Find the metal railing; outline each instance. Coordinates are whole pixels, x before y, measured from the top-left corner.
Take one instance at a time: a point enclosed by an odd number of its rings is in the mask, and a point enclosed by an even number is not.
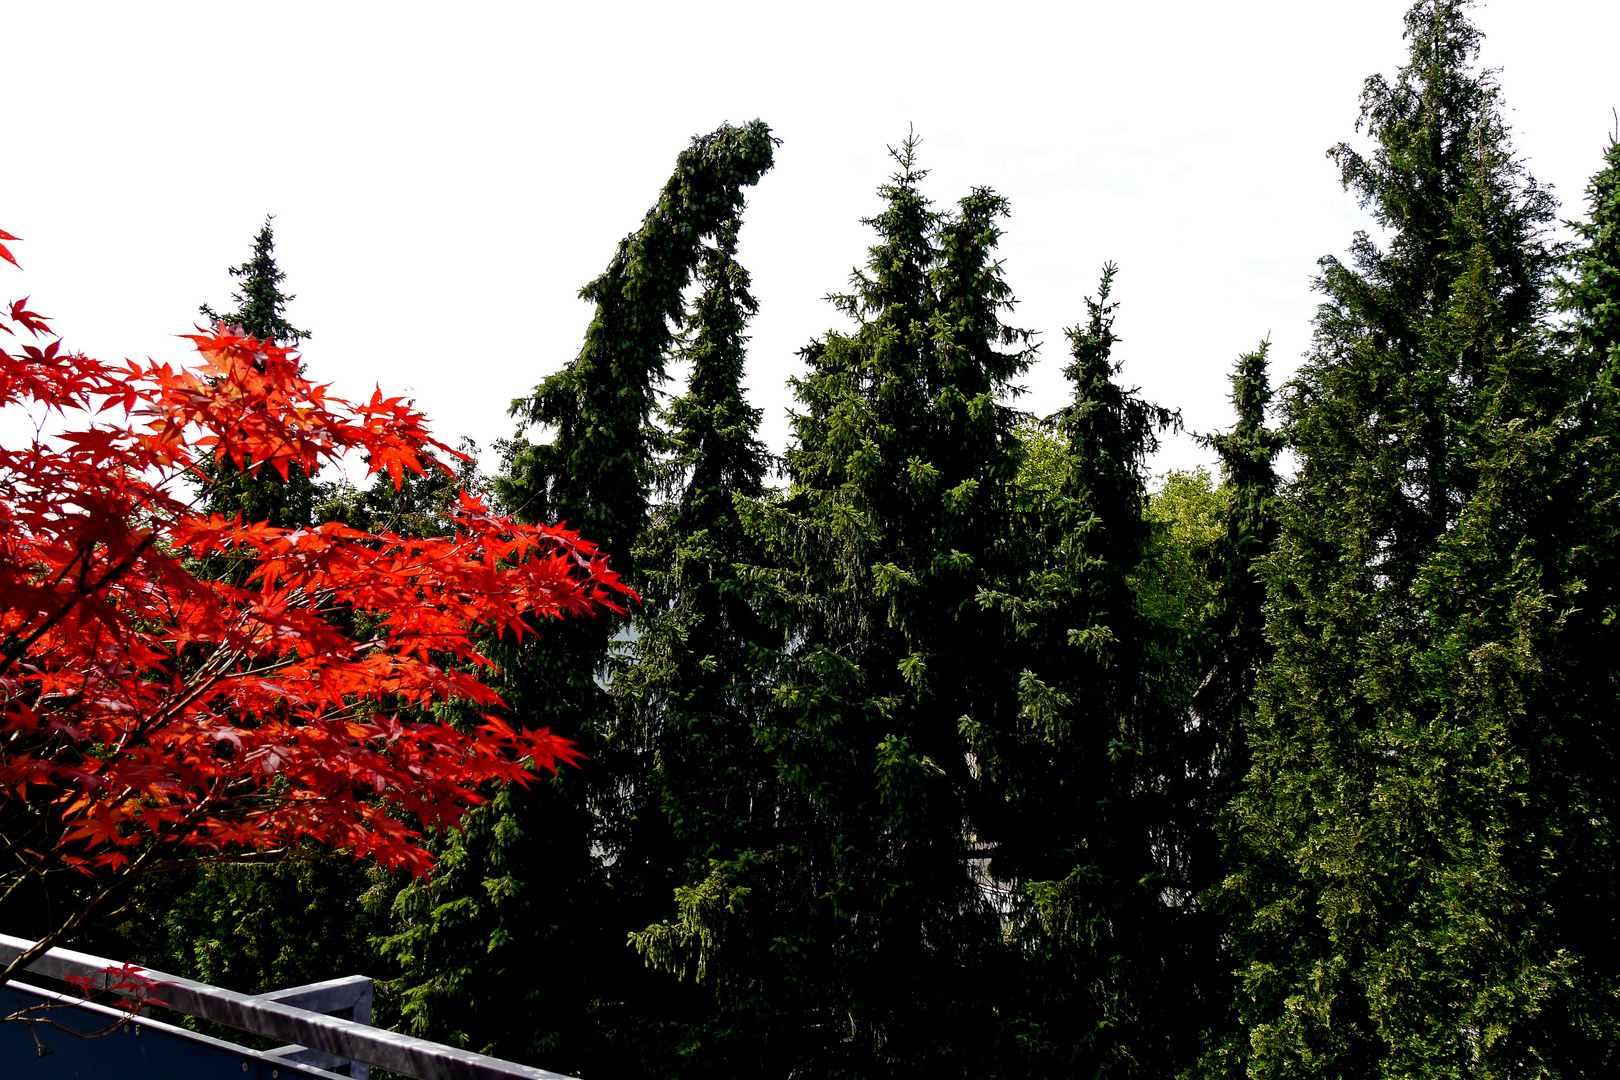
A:
[[[141,997],[167,1009],[287,1043],[272,1051],[252,1052],[268,1058],[329,1070],[351,1065],[350,1076],[366,1077],[369,1065],[425,1080],[572,1080],[557,1073],[466,1051],[371,1026],[372,980],[364,977],[344,978],[257,995],[247,995],[150,969],[137,969],[148,984],[137,991]],[[124,967],[118,962],[66,949],[51,949],[30,963],[26,970],[60,980],[76,977],[99,981],[104,973]],[[6,965],[35,944],[31,940],[0,934],[0,966]]]

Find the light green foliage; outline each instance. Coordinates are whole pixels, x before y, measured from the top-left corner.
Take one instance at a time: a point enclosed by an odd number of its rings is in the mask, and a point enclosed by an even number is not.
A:
[[[384,928],[393,885],[387,872],[359,866],[343,856],[295,858],[270,864],[224,864],[194,869],[144,886],[135,899],[136,913],[119,931],[127,953],[154,968],[254,994],[349,975],[384,976],[368,938]]]
[[[1134,577],[1144,615],[1158,623],[1190,631],[1206,622],[1220,585],[1217,574],[1220,543],[1225,539],[1231,499],[1229,489],[1216,486],[1207,470],[1199,468],[1188,471],[1172,471],[1159,476],[1159,488],[1149,498],[1145,517],[1156,527],[1147,565]]]
[[[1070,465],[1065,443],[1046,426],[1034,421],[1024,421],[1014,431],[1022,449],[1013,489],[1020,508],[1024,513],[1039,514],[1050,510],[1058,504]]]
[[[697,983],[704,982],[732,927],[745,912],[752,888],[731,883],[727,876],[728,866],[714,859],[706,876],[692,884],[678,886],[673,893],[678,915],[674,920],[653,925],[630,935],[631,944],[649,965]]]

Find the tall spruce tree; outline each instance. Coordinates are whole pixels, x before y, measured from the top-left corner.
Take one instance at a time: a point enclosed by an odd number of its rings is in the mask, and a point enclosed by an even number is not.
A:
[[[254,240],[252,257],[240,266],[229,268],[230,275],[242,282],[232,298],[237,307],[222,314],[206,304],[200,305],[199,312],[212,322],[241,326],[247,334],[288,347],[295,347],[311,336],[309,331],[295,328],[286,318],[285,308],[296,296],[282,292],[281,285],[287,276],[277,265],[274,253],[273,215],[267,215],[264,224]]]
[[[759,592],[740,568],[760,562],[759,546],[743,530],[738,501],[762,498],[771,457],[757,437],[760,411],[747,403],[742,388],[748,319],[757,311],[746,272],[735,258],[739,220],[723,225],[699,272],[704,287],[693,314],[687,356],[692,366],[688,390],[666,409],[674,501],[658,508],[637,549],[644,599],[631,665],[615,677],[616,743],[637,748],[646,762],[629,797],[629,829],[615,868],[622,875],[635,866],[650,925],[632,938],[648,965],[693,983],[678,996],[702,1006],[672,1018],[682,1075],[775,1074],[771,1003],[757,993],[769,951],[730,933],[739,889],[748,896],[750,873],[774,847],[778,781],[759,735],[769,713],[769,690],[783,635],[756,607]],[[732,936],[721,957],[704,944]],[[755,920],[763,893],[749,903]]]
[[[651,758],[615,736],[609,652],[627,623],[605,618],[548,625],[539,637],[495,643],[490,650],[503,672],[493,684],[525,725],[551,727],[576,740],[590,759],[585,766],[524,790],[506,790],[468,818],[466,831],[446,838],[434,882],[405,888],[396,901],[396,929],[387,951],[402,967],[403,1007],[413,1030],[563,1071],[632,1072],[654,1051],[634,1044],[655,1035],[645,1018],[668,1006],[668,992],[625,946],[627,933],[648,925],[645,867],[630,858],[621,866],[632,809]],[[760,120],[695,138],[638,230],[623,240],[605,272],[580,292],[597,306],[579,355],[512,408],[525,423],[550,428],[550,443],[510,442],[493,490],[507,510],[526,520],[564,521],[600,545],[616,569],[641,586],[633,555],[647,521],[659,436],[651,423],[678,329],[688,321],[683,294],[706,254],[705,238],[718,235],[741,214],[745,191],[771,166],[775,142]]]
[[[1371,155],[1340,145],[1331,155],[1389,237],[1386,246],[1358,233],[1349,265],[1324,259],[1314,347],[1285,403],[1298,463],[1275,554],[1267,558],[1268,636],[1277,651],[1260,676],[1259,707],[1250,727],[1251,776],[1230,815],[1242,1032],[1210,1058],[1217,1070],[1259,1077],[1600,1076],[1613,1068],[1613,929],[1593,931],[1592,914],[1613,927],[1612,788],[1613,644],[1595,599],[1610,594],[1592,544],[1613,545],[1593,519],[1593,503],[1610,498],[1580,479],[1595,448],[1579,419],[1593,392],[1592,369],[1549,345],[1543,316],[1557,253],[1545,235],[1554,205],[1511,155],[1492,76],[1475,68],[1480,38],[1461,0],[1422,0],[1406,16],[1411,59],[1394,80],[1368,79],[1361,104]]]
[[[751,987],[774,1011],[775,1038],[787,1045],[772,1072],[875,1076],[928,1075],[988,1068],[997,1033],[991,1005],[1000,916],[970,873],[980,804],[965,728],[1010,726],[1018,703],[1006,655],[1011,644],[977,598],[987,583],[999,583],[1009,489],[1019,464],[1014,412],[1005,402],[1033,353],[1029,335],[1000,321],[1013,300],[993,254],[1007,202],[987,189],[974,190],[947,214],[934,211],[921,193],[913,139],[894,152],[900,171],[880,189],[884,209],[867,222],[879,235],[850,293],[831,298],[856,323],[853,332],[830,332],[803,351],[809,374],[793,384],[799,401],[787,463],[792,486],[780,499],[754,507],[748,523],[772,548],[775,568],[761,572],[780,587],[790,645],[764,737],[780,781],[776,846],[755,862],[747,901],[729,937],[711,947],[718,961],[740,946],[771,958]]]
[[[1570,275],[1560,283],[1559,308],[1571,318],[1573,340],[1569,343],[1580,363],[1587,365],[1601,384],[1607,374],[1620,370],[1620,117],[1616,117],[1616,131],[1605,152],[1603,165],[1588,185],[1588,221],[1571,223],[1580,242],[1570,255]],[[1593,395],[1593,410],[1608,395],[1606,390]]]
[[[1248,770],[1244,719],[1251,709],[1256,674],[1271,654],[1264,636],[1265,583],[1257,562],[1273,549],[1279,528],[1279,477],[1274,463],[1286,440],[1268,427],[1266,413],[1273,396],[1268,373],[1269,342],[1263,342],[1255,351],[1241,356],[1232,377],[1232,401],[1238,416],[1231,431],[1200,440],[1219,454],[1224,483],[1229,490],[1226,534],[1219,551],[1220,582],[1208,628],[1212,637],[1209,668],[1191,701],[1196,722],[1191,761],[1208,765],[1206,815],[1231,799]],[[1212,851],[1208,862],[1219,863]]]
[[[1184,1053],[1177,1037],[1190,997],[1181,977],[1174,901],[1183,895],[1167,781],[1177,775],[1173,761],[1192,674],[1182,659],[1181,631],[1160,625],[1142,610],[1136,581],[1152,548],[1153,527],[1147,519],[1146,458],[1157,446],[1157,434],[1180,419],[1119,385],[1112,289],[1116,269],[1108,265],[1084,323],[1068,331],[1071,355],[1064,372],[1074,389],[1074,400],[1047,422],[1064,447],[1057,497],[1031,507],[1019,524],[1018,580],[1006,591],[982,599],[1007,615],[1020,647],[1008,660],[1020,676],[1017,720],[998,731],[977,728],[974,752],[1003,808],[990,869],[995,878],[1016,887],[1012,924],[1024,958],[1016,994],[1002,1010],[1010,1044],[1026,1048],[1022,1075],[1136,1076],[1171,1073]]]
[[[239,470],[231,461],[206,461],[198,467],[206,482],[204,497],[208,510],[228,516],[240,513],[245,522],[268,521],[272,526],[290,528],[310,525],[317,494],[313,479],[297,466],[291,467],[285,480],[271,469],[252,474]],[[251,259],[228,270],[241,283],[232,298],[237,307],[222,314],[205,303],[198,309],[208,320],[241,327],[245,334],[285,346],[298,346],[311,333],[295,328],[285,317],[285,308],[296,296],[281,291],[286,275],[275,262],[273,216],[269,214],[254,241]]]
[[[1275,546],[1279,525],[1280,481],[1275,464],[1285,437],[1268,427],[1266,413],[1273,396],[1268,371],[1269,341],[1240,357],[1230,380],[1237,420],[1229,432],[1199,438],[1219,455],[1224,484],[1223,529],[1207,566],[1216,591],[1187,643],[1201,677],[1190,698],[1177,803],[1186,817],[1183,838],[1188,887],[1195,900],[1186,922],[1189,982],[1195,987],[1200,1013],[1187,1015],[1188,1027],[1201,1023],[1203,1046],[1223,1045],[1237,1034],[1228,915],[1220,886],[1228,871],[1219,818],[1239,792],[1249,770],[1248,733],[1257,674],[1272,654],[1264,633],[1266,587],[1260,562]]]

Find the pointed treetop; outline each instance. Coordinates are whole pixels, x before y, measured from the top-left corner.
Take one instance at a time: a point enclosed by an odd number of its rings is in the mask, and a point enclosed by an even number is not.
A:
[[[211,321],[242,326],[246,333],[262,340],[272,340],[283,346],[295,347],[311,335],[308,331],[295,328],[284,317],[285,308],[296,296],[281,293],[280,285],[287,275],[277,267],[274,255],[273,215],[268,215],[254,242],[252,257],[242,265],[230,268],[229,273],[242,283],[232,298],[238,307],[233,311],[221,314],[205,303],[199,311]]]
[[[1587,186],[1588,220],[1568,223],[1580,240],[1570,259],[1571,276],[1560,282],[1559,308],[1574,316],[1574,328],[1579,348],[1601,365],[1620,368],[1620,114],[1616,114],[1616,131],[1605,151],[1603,164]]]

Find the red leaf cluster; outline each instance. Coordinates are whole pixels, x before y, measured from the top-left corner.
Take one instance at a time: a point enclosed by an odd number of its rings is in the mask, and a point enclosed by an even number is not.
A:
[[[0,452],[0,809],[52,817],[52,848],[25,855],[89,870],[126,867],[137,852],[189,857],[272,850],[310,841],[424,875],[431,864],[419,830],[454,825],[490,783],[525,782],[579,756],[568,739],[501,720],[504,704],[481,678],[491,667],[477,646],[481,634],[530,634],[544,618],[615,610],[630,594],[591,544],[562,527],[522,525],[462,491],[450,535],[421,539],[325,524],[291,531],[197,512],[187,480],[202,452],[249,470],[315,469],[357,451],[395,482],[460,454],[430,437],[422,417],[399,397],[350,404],[300,376],[296,353],[219,327],[192,335],[202,361],[188,370],[157,363],[110,365],[63,349],[43,318],[19,301],[0,311],[0,325],[13,339],[0,352],[0,405],[59,413],[69,431]],[[231,583],[195,573],[203,559],[249,564]],[[476,727],[435,718],[451,702],[484,719]]]

